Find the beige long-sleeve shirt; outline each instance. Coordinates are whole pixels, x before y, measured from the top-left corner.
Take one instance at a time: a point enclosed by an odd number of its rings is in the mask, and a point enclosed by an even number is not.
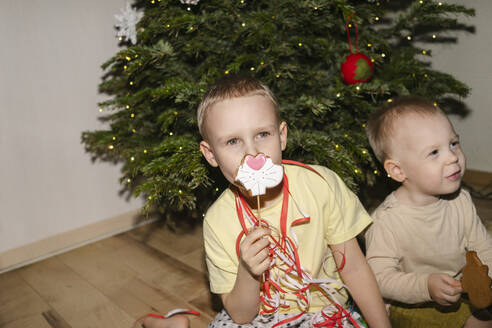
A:
[[[451,200],[441,199],[435,203],[420,207],[413,207],[400,204],[392,192],[372,215],[374,222],[367,232],[366,236],[367,260],[375,275],[384,298],[410,304],[431,301],[427,285],[428,276],[432,273],[444,273],[454,277],[465,264],[465,256],[466,250],[475,250],[482,261],[492,270],[492,238],[488,233],[477,214],[469,193],[462,189],[456,198]]]

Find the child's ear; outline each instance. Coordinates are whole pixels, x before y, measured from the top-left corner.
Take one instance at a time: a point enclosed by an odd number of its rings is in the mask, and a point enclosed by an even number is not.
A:
[[[392,160],[393,159],[388,159],[384,161],[384,167],[389,176],[394,180],[398,182],[402,182],[404,181],[406,177],[398,161]]]
[[[284,151],[286,147],[287,141],[287,125],[285,121],[280,124],[279,131],[281,146],[281,150]]]
[[[206,141],[201,141],[200,144],[200,150],[203,155],[207,161],[212,167],[216,167],[218,166],[218,162],[216,161],[215,156],[211,147]]]

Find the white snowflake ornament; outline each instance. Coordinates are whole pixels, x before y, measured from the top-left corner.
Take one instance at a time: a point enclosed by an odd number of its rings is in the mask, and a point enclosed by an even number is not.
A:
[[[127,1],[125,9],[120,9],[121,13],[120,15],[114,15],[117,21],[116,25],[115,25],[118,29],[117,37],[121,37],[125,38],[131,42],[132,44],[136,44],[137,40],[136,33],[136,25],[143,15],[143,13],[139,12],[131,6]]]
[[[200,0],[181,0],[179,1],[183,4],[193,5],[197,5],[199,1]]]

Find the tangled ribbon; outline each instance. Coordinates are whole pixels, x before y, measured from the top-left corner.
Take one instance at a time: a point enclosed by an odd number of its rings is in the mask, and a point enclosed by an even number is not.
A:
[[[276,324],[272,327],[280,327],[301,318],[308,310],[310,302],[310,290],[315,287],[332,303],[325,307],[312,317],[312,327],[347,327],[351,324],[356,327],[360,327],[351,314],[342,307],[335,296],[340,295],[339,291],[331,286],[335,284],[347,288],[344,284],[337,280],[327,278],[323,279],[313,278],[310,272],[301,265],[297,249],[298,241],[295,233],[290,228],[303,223],[307,223],[311,220],[293,200],[303,217],[292,222],[289,228],[292,238],[287,235],[287,224],[288,202],[290,194],[287,176],[284,172],[282,183],[283,193],[282,208],[280,218],[280,230],[270,225],[268,221],[255,216],[244,198],[239,192],[235,192],[235,203],[237,213],[242,229],[236,240],[236,248],[237,256],[240,256],[239,246],[243,236],[248,234],[248,222],[250,227],[261,226],[271,230],[269,247],[270,265],[263,275],[263,281],[261,285],[262,291],[260,298],[262,308],[260,312],[262,316],[274,315]],[[297,305],[302,312],[284,320],[278,321],[279,310],[291,308],[284,296],[290,294],[295,296]],[[302,163],[284,160],[283,163],[303,166],[322,176],[312,168]],[[342,254],[343,260],[337,272],[343,268],[345,261],[344,253]]]

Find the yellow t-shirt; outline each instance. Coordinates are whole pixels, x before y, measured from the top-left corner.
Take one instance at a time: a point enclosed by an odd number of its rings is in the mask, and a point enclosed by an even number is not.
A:
[[[311,170],[295,165],[284,165],[284,169],[288,179],[290,191],[287,220],[287,228],[295,220],[303,217],[296,205],[310,218],[310,222],[288,228],[287,234],[292,238],[291,228],[296,234],[298,241],[298,252],[301,265],[309,271],[313,277],[322,278],[329,278],[341,281],[339,274],[335,272],[336,266],[328,245],[340,244],[355,237],[366,227],[371,223],[371,219],[355,194],[351,192],[334,172],[322,166],[312,166],[323,178]],[[204,222],[204,238],[206,257],[211,289],[213,293],[222,294],[230,292],[234,285],[237,273],[238,263],[238,258],[236,254],[236,240],[242,229],[237,214],[235,205],[234,194],[231,190],[227,188],[208,210]],[[262,218],[266,220],[280,231],[280,216],[283,197],[279,197],[272,206],[261,209]],[[311,300],[308,312],[316,312],[331,303],[313,287],[311,291]],[[295,296],[288,296],[290,303],[290,309],[280,311],[293,313],[301,311],[295,302]],[[342,304],[346,303],[347,295],[342,291],[341,299],[337,300]],[[338,285],[333,287],[342,288]]]

